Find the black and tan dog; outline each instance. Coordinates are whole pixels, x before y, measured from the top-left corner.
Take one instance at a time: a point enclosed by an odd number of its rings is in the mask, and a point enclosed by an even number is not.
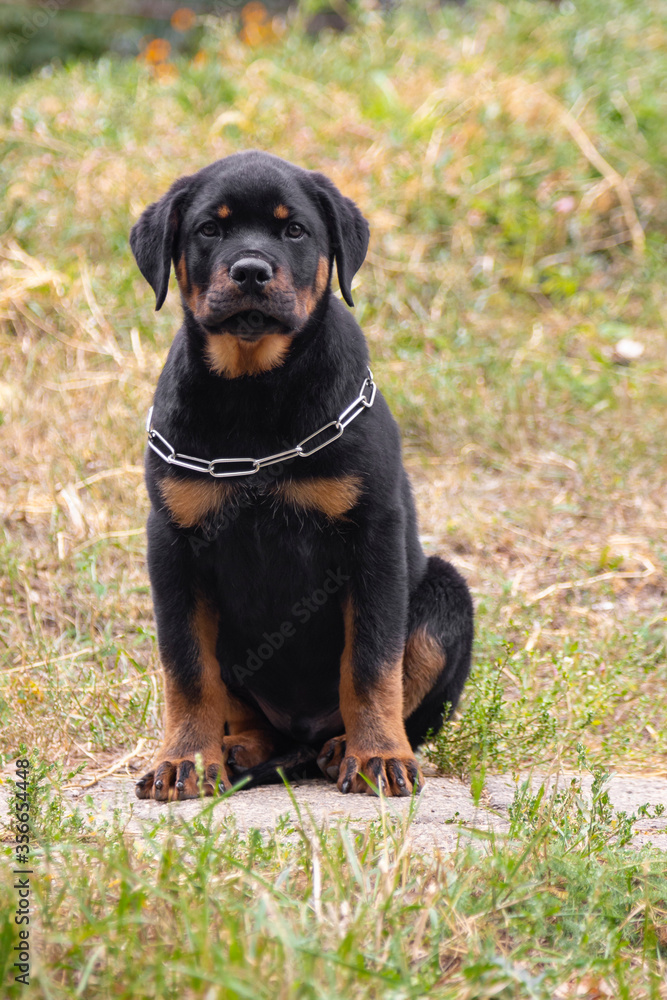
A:
[[[455,707],[469,671],[473,615],[468,586],[450,564],[421,552],[410,486],[402,464],[398,428],[369,374],[367,345],[359,326],[330,288],[334,261],[343,298],[351,306],[351,281],[367,254],[368,226],[356,206],[325,177],[259,151],[232,155],[176,182],[162,199],[148,207],[132,230],[131,245],[140,270],[155,292],[158,310],[165,300],[173,260],[185,315],[156,388],[145,474],[152,506],[148,522],[148,558],[166,692],[166,734],[152,769],[136,784],[139,798],[184,799],[199,794],[195,758],[200,753],[209,795],[245,775],[255,784],[315,761],[343,792],[369,790],[369,782],[391,795],[407,795],[422,783],[413,751],[441,721],[445,702]]]

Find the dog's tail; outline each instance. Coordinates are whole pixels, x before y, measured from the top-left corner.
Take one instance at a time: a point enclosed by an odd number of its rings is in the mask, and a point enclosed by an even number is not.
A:
[[[263,763],[244,771],[237,770],[234,776],[236,780],[247,778],[246,784],[242,785],[244,789],[251,788],[266,784],[281,783],[283,779],[278,770],[280,769],[286,780],[291,781],[321,776],[321,772],[316,761],[319,751],[306,745],[300,745]]]

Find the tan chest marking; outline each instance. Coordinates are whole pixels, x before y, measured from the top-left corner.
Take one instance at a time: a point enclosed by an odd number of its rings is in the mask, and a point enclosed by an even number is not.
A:
[[[361,477],[352,475],[340,477],[315,477],[298,481],[289,480],[277,485],[276,489],[282,499],[298,507],[320,511],[332,519],[344,517],[345,513],[355,506],[363,490]]]
[[[269,334],[253,342],[245,342],[238,337],[231,334],[224,333],[207,336],[205,355],[210,369],[216,374],[229,378],[258,374],[279,366],[285,361],[291,344],[291,337],[286,334]]]
[[[174,521],[179,527],[186,528],[194,527],[202,522],[207,515],[218,513],[231,493],[233,488],[230,484],[218,481],[165,478],[158,484],[162,498]]]

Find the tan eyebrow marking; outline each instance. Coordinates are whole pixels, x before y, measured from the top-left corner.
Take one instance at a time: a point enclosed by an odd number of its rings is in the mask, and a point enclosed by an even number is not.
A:
[[[283,204],[279,204],[274,210],[274,217],[278,219],[284,219],[288,218],[289,214],[289,209]]]
[[[218,209],[217,213],[221,218],[225,219],[231,215],[231,210],[229,206],[223,203]]]

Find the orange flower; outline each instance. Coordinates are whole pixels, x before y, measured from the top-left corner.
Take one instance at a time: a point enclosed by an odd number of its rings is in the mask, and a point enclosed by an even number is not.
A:
[[[207,52],[203,50],[199,50],[192,59],[192,63],[196,68],[200,68],[204,66],[208,61],[209,56]]]
[[[267,10],[264,4],[256,0],[252,0],[244,6],[241,12],[241,18],[246,27],[252,24],[261,25],[267,20]]]
[[[265,5],[257,0],[253,0],[244,6],[241,12],[241,17],[243,24],[240,34],[241,41],[252,47],[276,41],[282,32],[276,29],[276,24],[280,28],[279,19],[275,18],[272,21]]]
[[[168,59],[171,51],[171,46],[168,40],[160,38],[156,38],[149,41],[143,52],[144,59],[150,64],[155,65],[159,63],[164,62]]]
[[[195,25],[196,17],[194,11],[186,7],[176,9],[171,18],[171,26],[176,30],[180,32],[185,32],[191,29]]]

